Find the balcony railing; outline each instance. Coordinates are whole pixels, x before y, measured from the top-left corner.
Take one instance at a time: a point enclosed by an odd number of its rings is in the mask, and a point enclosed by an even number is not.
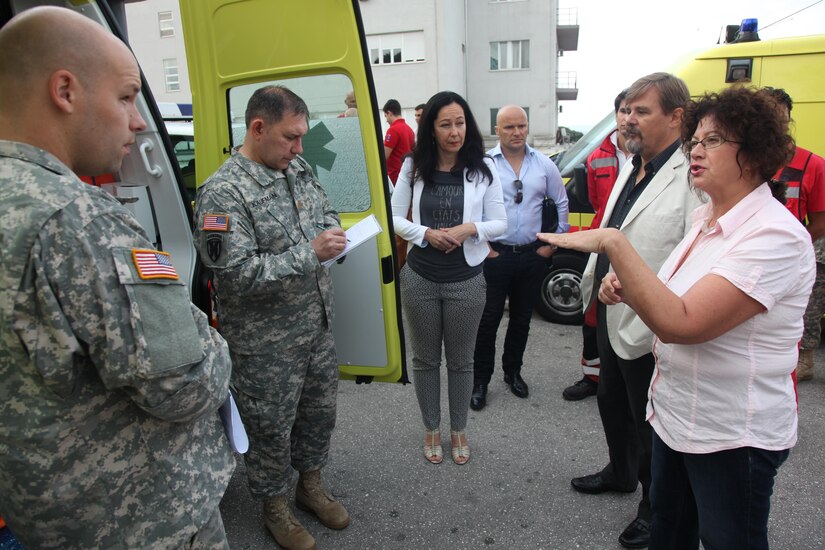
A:
[[[576,51],[578,46],[579,25],[578,24],[578,9],[574,7],[569,8],[557,8],[557,15],[556,33],[557,41],[557,48],[560,56],[565,51]]]
[[[569,7],[567,8],[557,8],[557,25],[562,26],[578,26],[578,7]]]
[[[559,71],[556,76],[556,91],[558,100],[576,100],[578,91],[577,84],[577,72],[573,71]]]

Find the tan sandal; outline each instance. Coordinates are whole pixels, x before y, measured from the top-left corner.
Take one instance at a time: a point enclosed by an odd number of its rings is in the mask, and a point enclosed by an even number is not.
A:
[[[443,458],[443,451],[440,439],[440,432],[439,428],[434,430],[428,430],[425,432],[424,447],[424,457],[430,462],[434,464],[438,464],[442,462]]]
[[[465,431],[451,431],[451,446],[452,444],[451,452],[453,460],[457,465],[462,465],[467,463],[470,458],[470,450],[467,441],[467,437]]]

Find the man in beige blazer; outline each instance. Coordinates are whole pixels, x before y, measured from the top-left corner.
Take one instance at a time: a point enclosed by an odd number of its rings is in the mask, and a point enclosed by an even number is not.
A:
[[[629,88],[626,100],[630,113],[627,120],[627,147],[636,156],[620,172],[607,203],[601,227],[616,227],[624,233],[651,269],[657,271],[691,226],[691,213],[701,202],[688,186],[688,161],[681,149],[680,135],[682,118],[689,94],[683,81],[668,73],[654,73],[638,80]],[[598,473],[572,479],[571,484],[577,491],[593,494],[609,491],[633,492],[641,481],[643,492],[636,517],[620,536],[619,541],[625,548],[640,548],[648,546],[651,511],[649,496],[651,448],[651,429],[645,418],[648,388],[654,367],[652,350],[653,334],[630,308],[623,304],[608,307],[597,303],[597,331],[601,368],[597,399],[609,451],[609,464]],[[601,279],[611,270],[607,255],[591,254],[582,282],[585,310],[596,296]]]

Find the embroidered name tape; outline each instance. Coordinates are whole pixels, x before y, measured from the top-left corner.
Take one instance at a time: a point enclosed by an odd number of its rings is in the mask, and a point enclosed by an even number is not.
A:
[[[154,250],[137,249],[133,249],[132,252],[133,259],[139,275],[141,279],[169,279],[178,280],[179,276],[171,262],[171,258],[168,253]]]
[[[229,219],[229,215],[225,214],[205,214],[201,230],[212,231],[228,231]]]

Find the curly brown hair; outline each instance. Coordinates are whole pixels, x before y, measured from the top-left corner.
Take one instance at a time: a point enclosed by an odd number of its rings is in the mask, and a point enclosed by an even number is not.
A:
[[[748,166],[765,181],[770,180],[779,169],[791,160],[795,147],[794,140],[787,132],[776,106],[776,101],[767,94],[754,88],[740,87],[732,87],[717,93],[707,93],[699,98],[688,102],[682,124],[681,134],[684,151],[689,155],[689,143],[692,139],[700,121],[712,116],[719,130],[726,139],[740,142],[740,148],[736,158],[741,172],[744,166]]]

